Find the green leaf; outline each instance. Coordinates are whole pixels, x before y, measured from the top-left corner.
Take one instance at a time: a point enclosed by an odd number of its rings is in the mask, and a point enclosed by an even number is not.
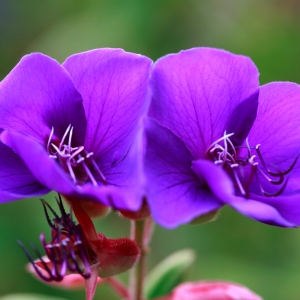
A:
[[[173,289],[175,287],[182,282],[188,270],[189,270],[196,258],[196,253],[191,249],[184,249],[174,253],[165,259],[156,266],[148,275],[145,281],[145,292],[147,299],[151,299],[156,297],[160,297],[170,293]]]
[[[0,297],[0,300],[66,300],[66,299],[55,297],[42,295],[34,294],[11,294]]]

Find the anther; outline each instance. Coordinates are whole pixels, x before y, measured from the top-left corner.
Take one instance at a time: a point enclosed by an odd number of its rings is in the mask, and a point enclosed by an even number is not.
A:
[[[52,128],[48,141],[47,146],[49,157],[53,159],[57,159],[59,164],[68,172],[72,180],[76,184],[84,184],[87,179],[95,186],[99,185],[98,184],[98,179],[102,184],[107,184],[104,174],[101,171],[98,166],[92,158],[95,153],[85,151],[84,146],[80,146],[72,147],[72,139],[73,135],[74,127],[70,124],[67,128],[59,144],[52,142],[52,140],[54,133],[54,128]],[[90,167],[94,170],[97,174],[97,180],[92,173]]]
[[[86,155],[86,158],[89,158],[93,155],[95,154],[92,152],[89,153]]]
[[[288,169],[284,171],[277,170],[276,172],[269,169],[264,159],[260,150],[260,143],[253,147],[250,146],[248,138],[245,139],[246,146],[239,146],[235,147],[230,138],[233,134],[226,134],[226,130],[223,136],[211,145],[206,152],[209,158],[213,160],[214,164],[218,165],[221,164],[225,168],[230,167],[236,184],[241,193],[246,196],[248,192],[247,189],[250,185],[255,175],[261,194],[267,197],[275,197],[281,194],[285,189],[288,180],[285,181],[285,176],[291,172],[297,163],[300,153],[296,157]],[[280,189],[274,193],[269,193],[264,190],[260,181],[261,177],[257,176],[259,172],[267,182],[274,185],[281,185]],[[236,149],[246,148],[247,152],[246,157],[239,157]],[[247,167],[251,167],[248,178],[244,178],[244,169],[239,167]],[[252,155],[252,152],[255,148],[256,154]],[[259,167],[259,163],[261,163],[264,170]],[[255,161],[258,156],[259,162]],[[276,167],[272,168],[276,170]],[[277,177],[274,179],[271,177]]]

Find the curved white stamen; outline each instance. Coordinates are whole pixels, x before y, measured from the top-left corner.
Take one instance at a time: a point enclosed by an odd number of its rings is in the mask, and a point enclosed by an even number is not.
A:
[[[94,177],[93,176],[91,172],[85,163],[86,162],[82,162],[83,168],[84,166],[85,171],[87,174],[89,178],[94,186],[98,186],[98,184]]]
[[[235,168],[239,166],[239,164],[235,163],[236,164],[231,164],[230,166],[231,168]]]
[[[50,145],[54,132],[54,127],[52,127],[49,137],[47,144],[47,152],[50,153]]]
[[[248,160],[249,164],[254,165],[255,164],[259,164],[256,162],[254,162],[254,160],[256,157],[256,155],[252,155]]]
[[[75,174],[72,168],[70,160],[69,159],[66,163],[71,177],[75,184],[77,182]]]
[[[92,163],[94,167],[100,176],[102,181],[102,182],[106,184],[107,183],[106,179],[104,175],[94,160],[92,158]]]
[[[105,177],[94,160],[91,157],[95,154],[92,152],[86,153],[84,146],[72,147],[72,139],[74,127],[70,124],[66,130],[58,147],[55,143],[51,142],[54,134],[54,130],[53,126],[48,140],[47,147],[48,152],[50,158],[54,159],[58,159],[58,162],[64,166],[67,170],[75,184],[77,183],[77,179],[75,173],[75,168],[79,167],[81,169],[76,169],[76,174],[84,171],[83,177],[84,179],[86,174],[89,180],[95,186],[99,185],[97,181],[89,168],[90,166],[89,164],[92,163],[93,169],[97,172],[99,176],[98,178],[103,184],[107,184]],[[88,165],[84,162],[89,158]],[[55,150],[55,153],[50,152]],[[65,143],[67,140],[67,144]]]
[[[71,130],[69,136],[68,144],[69,150],[69,152],[71,148],[72,150],[71,145],[73,132],[73,128],[74,128],[72,125]]]
[[[234,155],[235,157],[237,153],[236,152],[235,148],[233,144],[229,138],[228,136],[226,139],[229,143],[231,147],[232,151],[233,149]],[[230,134],[233,135],[234,135],[234,133]]]
[[[91,152],[87,154],[86,157],[87,158],[91,157],[91,156],[95,154],[92,152]]]
[[[86,159],[83,157],[81,157],[81,158],[77,160],[77,164],[79,164]]]
[[[237,169],[233,168],[233,171],[236,182],[240,190],[240,191],[242,194],[243,195],[244,195],[245,197],[246,193],[240,180],[236,170]]]
[[[61,154],[61,152],[59,148],[53,143],[51,143],[51,145],[57,152],[55,153]]]
[[[209,149],[223,140],[228,138],[232,136],[233,134],[234,136],[234,133],[226,134],[226,132],[225,130],[224,136],[220,138],[210,145],[208,149]]]
[[[244,140],[246,145],[235,147],[230,138],[233,134],[227,134],[224,131],[224,136],[213,143],[207,151],[208,158],[212,159],[216,165],[220,164],[225,168],[231,167],[235,183],[240,191],[242,195],[246,196],[248,192],[247,190],[249,187],[254,176],[255,176],[258,186],[262,195],[268,197],[275,197],[280,195],[284,190],[289,179],[285,180],[285,176],[291,172],[295,166],[300,155],[297,156],[291,165],[287,170],[283,171],[273,166],[272,169],[269,168],[260,150],[260,143],[253,147],[250,146],[248,137]],[[262,178],[272,185],[281,185],[280,189],[274,193],[269,193],[265,191],[261,182]],[[238,156],[239,153],[235,149],[244,148],[248,153],[243,157]],[[243,167],[250,167],[251,171],[250,176],[246,171]],[[252,155],[252,151],[256,151],[254,155]],[[260,164],[264,168],[260,169]],[[246,175],[249,179],[245,178]],[[259,162],[255,161],[259,159]]]
[[[84,146],[80,146],[74,153],[73,152],[69,159],[70,161],[72,159],[77,155],[84,150]]]
[[[69,131],[70,131],[71,125],[72,124],[70,124],[67,129],[63,136],[61,141],[59,145],[59,149],[61,149],[61,148],[64,143],[64,141],[67,136]]]

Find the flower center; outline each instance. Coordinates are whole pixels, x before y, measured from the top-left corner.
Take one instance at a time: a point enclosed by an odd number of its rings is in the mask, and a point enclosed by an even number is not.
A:
[[[74,183],[79,184],[83,184],[89,181],[95,186],[97,186],[99,181],[103,184],[107,184],[105,177],[99,168],[97,164],[93,158],[94,152],[87,152],[83,146],[72,147],[72,139],[74,127],[70,124],[64,134],[60,141],[54,138],[54,128],[52,128],[47,144],[47,149],[50,158],[57,160],[60,165],[69,173]]]
[[[235,185],[243,196],[247,197],[249,194],[249,186],[255,177],[262,196],[271,197],[279,196],[284,190],[288,182],[288,178],[285,178],[293,169],[298,159],[299,154],[295,159],[291,165],[287,170],[283,171],[277,169],[274,171],[269,168],[262,155],[260,149],[260,143],[254,147],[249,145],[248,137],[246,140],[246,146],[235,146],[230,139],[234,134],[234,133],[227,134],[225,131],[223,136],[212,144],[208,149],[206,153],[208,159],[212,160],[216,164],[221,165],[234,179]],[[278,191],[271,193],[267,192],[263,187],[262,180],[265,180],[268,184],[280,186],[279,187]],[[249,172],[245,172],[245,168],[249,168]]]
[[[91,248],[80,225],[76,225],[72,218],[71,211],[68,215],[64,209],[60,195],[57,201],[61,215],[62,216],[58,216],[48,203],[41,199],[44,209],[47,221],[52,231],[50,243],[46,243],[44,234],[41,234],[40,239],[47,257],[42,257],[36,247],[32,245],[33,249],[38,257],[38,261],[34,261],[25,247],[20,242],[20,244],[33,267],[38,276],[45,281],[61,281],[68,272],[74,273],[78,273],[86,279],[91,276],[91,270],[90,266],[98,262],[97,256]],[[53,221],[50,220],[49,211],[54,215]]]

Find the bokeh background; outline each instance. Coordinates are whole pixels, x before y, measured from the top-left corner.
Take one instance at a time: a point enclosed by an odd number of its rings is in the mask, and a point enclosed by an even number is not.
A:
[[[292,81],[300,83],[300,2],[296,0],[242,0],[146,0],[142,1],[128,0],[50,0],[0,0],[0,79],[8,73],[24,54],[39,51],[49,55],[61,62],[68,56],[74,53],[101,47],[121,47],[128,51],[144,54],[155,60],[163,55],[192,47],[205,46],[215,47],[250,56],[260,70],[262,84],[272,81]],[[200,226],[184,226],[170,231],[157,227],[152,242],[148,265],[150,269],[160,260],[176,250],[189,247],[195,249],[198,255],[197,261],[189,275],[188,280],[219,279],[238,282],[247,286],[268,300],[285,299],[300,300],[300,232],[296,229],[285,229],[268,226],[251,220],[226,207],[217,221]],[[39,244],[38,236],[42,232],[49,232],[40,202],[36,199],[28,199],[0,206],[0,296],[12,293],[37,293],[77,300],[84,299],[84,291],[69,292],[51,288],[37,281],[25,271],[24,266],[27,261],[16,240],[20,240],[29,246],[30,241]],[[104,219],[96,221],[97,229],[111,237],[128,236],[129,228],[127,222],[112,214]],[[118,299],[106,286],[100,286],[94,299]],[[45,197],[52,203],[53,195]],[[126,275],[121,275],[122,280],[127,280]]]

